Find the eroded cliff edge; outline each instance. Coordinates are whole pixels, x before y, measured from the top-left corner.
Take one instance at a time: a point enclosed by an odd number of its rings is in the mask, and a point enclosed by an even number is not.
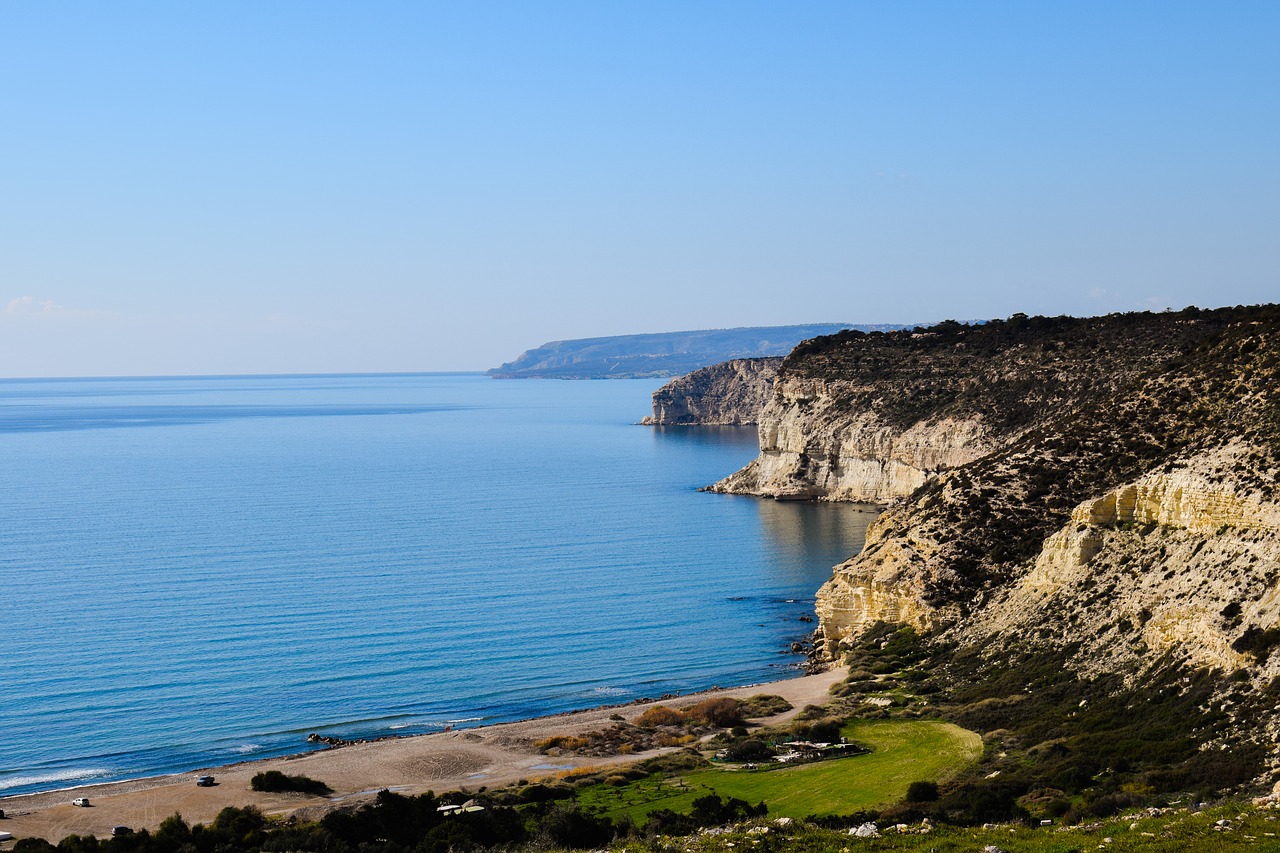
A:
[[[772,397],[774,381],[783,358],[762,358],[736,359],[699,369],[670,381],[652,395],[653,414],[640,422],[645,425],[755,425],[767,401]]]
[[[1040,652],[1079,679],[1114,678],[1127,685],[1158,682],[1175,691],[1191,671],[1219,673],[1212,700],[1260,748],[1280,737],[1280,708],[1265,698],[1280,687],[1280,587],[1280,433],[1280,307],[1262,306],[1087,318],[1015,318],[978,326],[954,324],[887,334],[845,333],[805,343],[784,361],[760,421],[761,454],[748,467],[714,486],[716,490],[774,497],[876,501],[890,506],[869,529],[865,550],[839,566],[818,594],[819,647],[832,658],[886,624],[911,627],[933,648],[932,665],[940,671],[995,673]],[[1271,766],[1280,766],[1273,746],[1266,746]]]

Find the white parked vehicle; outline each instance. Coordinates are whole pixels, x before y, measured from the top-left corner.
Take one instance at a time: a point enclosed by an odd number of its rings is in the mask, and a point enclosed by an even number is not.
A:
[[[89,807],[91,804],[89,798],[85,797],[79,797],[72,800],[72,805],[80,807]]]

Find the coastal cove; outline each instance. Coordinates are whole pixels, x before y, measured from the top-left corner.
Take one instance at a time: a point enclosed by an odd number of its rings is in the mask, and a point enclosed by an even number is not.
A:
[[[147,776],[304,752],[308,733],[347,739],[423,734],[724,686],[758,683],[798,674],[791,646],[812,631],[813,595],[837,564],[858,550],[873,512],[845,504],[787,504],[696,491],[746,464],[757,453],[754,428],[643,428],[636,426],[660,381],[499,382],[474,374],[4,381],[0,436],[10,460],[0,504],[0,574],[12,607],[0,670],[10,697],[0,708],[6,743],[0,797]]]

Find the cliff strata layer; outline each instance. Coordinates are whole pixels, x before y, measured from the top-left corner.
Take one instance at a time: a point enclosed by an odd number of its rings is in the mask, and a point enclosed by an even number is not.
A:
[[[780,383],[760,417],[760,456],[741,471],[712,486],[714,491],[765,496],[780,499],[824,499],[881,503],[908,496],[933,475],[973,460],[988,452],[985,427],[980,416],[924,420],[903,428],[885,423],[873,412],[848,410],[849,389],[840,382],[828,388],[815,381],[789,379]]]

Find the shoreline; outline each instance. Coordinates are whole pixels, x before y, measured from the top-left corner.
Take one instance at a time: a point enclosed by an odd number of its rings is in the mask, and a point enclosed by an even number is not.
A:
[[[311,741],[312,734],[308,734],[304,741],[317,744],[314,748],[244,759],[217,765],[198,765],[189,769],[155,773],[118,779],[85,782],[35,791],[0,793],[0,810],[6,802],[23,798],[63,794],[94,789],[102,789],[157,780],[193,776],[213,770],[224,770],[244,765],[275,761],[288,761],[338,749],[454,733],[465,733],[474,730],[539,722],[548,722],[581,714],[675,702],[688,698],[741,690],[760,688],[818,674],[803,668],[796,668],[797,676],[725,688],[715,686],[688,693],[664,694],[658,697],[642,697],[624,702],[595,705],[589,707],[518,718],[444,730],[401,735],[395,734],[349,740],[333,737],[334,743],[323,740]],[[479,721],[484,718],[474,718],[465,722]]]
[[[785,696],[793,710],[755,721],[778,724],[795,716],[807,705],[827,702],[830,687],[843,679],[845,668],[836,666],[826,672],[729,688],[717,688],[671,697],[597,706],[592,708],[444,732],[384,738],[176,773],[0,797],[0,807],[6,815],[0,826],[16,838],[42,837],[54,844],[70,834],[108,836],[115,825],[154,829],[166,818],[178,812],[190,823],[209,823],[223,807],[253,805],[270,815],[315,819],[330,810],[372,800],[382,788],[408,794],[497,787],[585,768],[628,764],[677,749],[673,747],[607,757],[567,755],[549,756],[532,748],[531,742],[555,735],[574,734],[609,725],[609,716],[623,712],[629,720],[655,704],[679,707],[713,696],[745,697],[762,693]],[[248,787],[253,774],[271,769],[318,778],[334,790],[329,797],[257,792]],[[218,784],[208,789],[194,786],[195,775],[215,775]],[[86,808],[70,805],[71,796],[88,797],[92,805]],[[0,849],[10,850],[13,842],[4,842]]]

